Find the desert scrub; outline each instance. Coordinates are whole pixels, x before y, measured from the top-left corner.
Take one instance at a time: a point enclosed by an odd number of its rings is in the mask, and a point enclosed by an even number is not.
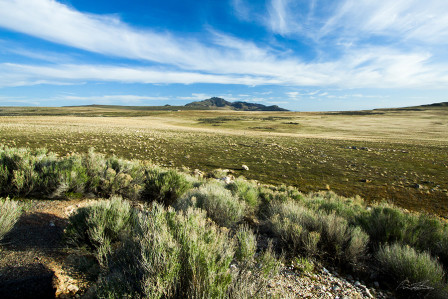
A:
[[[313,256],[318,255],[337,262],[348,262],[354,265],[363,259],[367,249],[369,237],[361,228],[349,225],[347,221],[334,213],[328,214],[322,211],[314,211],[304,206],[296,201],[291,200],[284,202],[273,202],[270,206],[270,212],[269,223],[273,234],[280,238],[284,245],[288,246],[292,255],[300,255]]]
[[[142,199],[148,201],[156,201],[167,205],[171,205],[183,194],[188,190],[193,187],[191,181],[186,178],[187,175],[178,172],[174,170],[165,170],[158,167],[153,167],[146,170],[144,185],[141,196]]]
[[[304,197],[296,188],[291,187],[287,187],[283,185],[279,187],[271,186],[259,186],[258,191],[260,203],[259,202],[258,213],[259,217],[266,220],[269,216],[271,203],[276,202],[285,202],[292,199],[292,200],[299,201]]]
[[[381,246],[376,255],[377,260],[383,273],[395,280],[399,288],[411,290],[415,292],[420,292],[426,294],[433,292],[438,293],[448,290],[444,280],[444,272],[442,266],[426,252],[419,252],[407,245],[402,245],[398,243],[390,245]]]
[[[171,208],[165,209],[162,204],[152,203],[150,207],[139,212],[134,223],[134,233],[126,236],[108,253],[107,264],[98,280],[97,293],[98,298],[123,298],[128,297],[151,298],[249,298],[265,296],[267,282],[276,274],[280,264],[270,249],[256,254],[256,239],[254,234],[246,228],[239,229],[236,238],[231,237],[228,230],[219,227],[207,217],[205,212],[198,209],[190,208],[185,211],[176,212]],[[236,263],[237,267],[231,267],[232,261]]]
[[[111,250],[112,244],[119,241],[123,235],[131,234],[133,230],[134,212],[129,203],[120,197],[114,197],[109,200],[105,200],[99,201],[89,206],[80,208],[72,215],[68,219],[69,223],[65,231],[65,236],[68,243],[72,245],[81,247],[86,246],[92,250],[96,256],[99,263],[103,266],[107,263],[106,259]]]
[[[133,200],[138,199],[143,188],[145,175],[144,174],[144,165],[137,161],[131,161],[120,159],[114,156],[105,159],[101,172],[96,174],[99,184],[96,188],[98,196],[107,197],[111,195],[119,195],[125,198]]]
[[[448,267],[448,224],[442,222],[433,216],[424,214],[413,214],[405,212],[397,207],[383,203],[373,207],[369,213],[363,213],[358,219],[359,223],[370,236],[374,249],[378,248],[379,244],[392,243],[397,242],[408,245],[420,250],[426,250],[434,257],[439,258],[444,265]]]
[[[200,208],[206,211],[208,216],[219,225],[230,227],[234,225],[242,219],[245,213],[246,205],[244,201],[239,200],[237,196],[233,195],[230,191],[226,189],[222,183],[216,182],[209,182],[197,188],[195,188],[186,193],[176,202],[175,209],[187,211],[189,207],[195,207]]]
[[[238,178],[232,182],[225,187],[230,190],[231,190],[232,194],[236,195],[247,204],[248,208],[255,211],[258,207],[259,203],[259,194],[257,186],[252,182],[247,181],[243,178]]]
[[[180,272],[182,279],[179,286],[180,297],[199,298],[224,298],[232,279],[229,267],[234,255],[234,242],[228,235],[227,231],[220,228],[208,220],[204,211],[190,208],[185,211],[176,214],[171,211],[169,222],[174,234],[175,239],[180,243],[180,261],[181,265]]]
[[[165,211],[162,205],[153,203],[150,209],[137,213],[133,237],[126,237],[108,257],[108,266],[104,274],[100,277],[97,296],[101,298],[124,298],[128,297],[149,298],[172,298],[176,293],[178,284],[183,278],[179,277],[180,267],[179,257],[180,249],[179,243],[174,239],[172,231],[168,224],[169,212]]]
[[[351,224],[357,224],[357,219],[363,214],[367,213],[366,207],[363,199],[358,196],[356,197],[348,198],[340,196],[335,193],[331,191],[322,191],[318,192],[312,192],[302,197],[302,201],[304,205],[311,209],[316,210],[321,210],[328,214],[333,213],[347,220]]]
[[[48,175],[54,175],[54,171],[51,171],[51,161],[56,159],[53,154],[48,154],[46,150],[44,149],[31,150],[27,148],[14,148],[2,147],[0,150],[0,189],[1,194],[6,196],[10,195],[21,196],[26,196],[35,193],[39,193],[43,192],[45,194],[46,190],[51,190],[55,187],[50,183],[53,181]],[[50,171],[46,168],[50,165]]]
[[[243,225],[238,228],[235,236],[236,242],[236,248],[232,270],[232,283],[229,288],[228,293],[228,297],[233,298],[261,298],[267,295],[265,291],[271,278],[278,274],[281,264],[274,254],[270,243],[265,251],[256,254],[257,246],[256,235],[247,226]]]
[[[4,199],[0,197],[0,240],[12,229],[14,225],[18,220],[22,212],[21,208],[16,201],[12,201],[8,198]]]

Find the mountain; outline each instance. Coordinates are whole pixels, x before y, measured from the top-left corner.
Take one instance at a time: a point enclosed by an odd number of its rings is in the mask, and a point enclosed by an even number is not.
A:
[[[280,107],[276,105],[268,106],[261,104],[244,102],[240,101],[234,102],[230,102],[218,97],[214,97],[201,101],[197,101],[186,104],[185,106],[190,108],[207,109],[213,110],[216,109],[226,109],[242,111],[290,111]]]

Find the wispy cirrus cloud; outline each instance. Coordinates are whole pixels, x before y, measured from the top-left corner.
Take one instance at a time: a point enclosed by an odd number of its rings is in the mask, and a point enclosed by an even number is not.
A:
[[[52,42],[112,57],[118,57],[147,62],[145,67],[126,64],[109,65],[94,63],[55,62],[51,64],[0,63],[0,86],[16,86],[38,84],[66,84],[88,80],[130,83],[180,83],[184,84],[203,83],[257,85],[334,86],[349,88],[372,87],[386,88],[393,87],[437,87],[448,84],[448,70],[444,61],[439,61],[429,50],[395,48],[366,44],[349,47],[345,52],[330,59],[306,60],[289,52],[283,53],[266,46],[227,34],[211,30],[203,41],[190,37],[180,37],[169,33],[133,28],[116,17],[84,13],[53,0],[0,0],[0,26]],[[432,32],[442,32],[446,27],[441,1],[429,0],[427,7],[418,6],[422,11],[422,20],[414,20],[412,13],[415,9],[407,2],[416,4],[416,1],[386,1],[346,0],[336,7],[323,0],[308,1],[272,0],[269,5],[266,19],[272,31],[285,35],[296,34],[305,34],[323,37],[340,30],[343,38],[351,31],[379,33],[395,32],[417,38],[425,28],[435,25]],[[240,12],[245,4],[240,0],[234,0],[235,5],[240,5]],[[428,18],[432,12],[437,18]]]
[[[307,37],[311,39],[318,40],[328,37],[339,39],[353,39],[357,40],[372,36],[382,36],[393,37],[399,40],[408,40],[412,39],[427,43],[439,43],[446,44],[448,40],[448,6],[444,0],[430,0],[426,1],[414,0],[398,0],[394,1],[382,0],[373,1],[367,0],[345,0],[341,1],[319,0],[308,1],[270,0],[267,6],[268,18],[262,20],[267,28],[273,32],[284,36],[298,35]]]

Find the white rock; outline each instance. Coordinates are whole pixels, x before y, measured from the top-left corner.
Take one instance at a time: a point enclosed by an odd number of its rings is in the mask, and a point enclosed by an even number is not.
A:
[[[242,166],[243,170],[244,170],[248,171],[249,169],[249,167],[248,166],[243,164]]]
[[[367,297],[372,298],[374,298],[369,289],[367,287],[365,290],[365,295],[366,293]]]
[[[76,286],[72,284],[68,286],[67,289],[69,292],[75,294],[77,291],[78,293],[79,288]]]

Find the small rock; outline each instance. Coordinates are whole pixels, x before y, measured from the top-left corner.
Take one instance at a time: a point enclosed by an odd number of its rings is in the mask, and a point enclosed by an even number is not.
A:
[[[360,287],[361,283],[358,281],[357,280],[354,284],[355,287]]]
[[[50,221],[49,224],[50,227],[54,227],[55,225],[53,221]]]
[[[242,169],[248,171],[249,169],[249,167],[248,166],[243,164],[242,167]]]
[[[421,185],[416,183],[416,184],[413,185],[414,188],[419,189],[423,189],[423,186]]]
[[[376,288],[379,288],[379,283],[376,281],[373,283]]]
[[[194,176],[203,177],[203,172],[198,169],[195,169],[193,173]]]
[[[78,292],[79,288],[76,286],[72,284],[68,286],[67,289],[70,293],[74,294]]]
[[[366,295],[366,296],[370,298],[374,298],[369,289],[367,287],[364,291],[364,292]]]

